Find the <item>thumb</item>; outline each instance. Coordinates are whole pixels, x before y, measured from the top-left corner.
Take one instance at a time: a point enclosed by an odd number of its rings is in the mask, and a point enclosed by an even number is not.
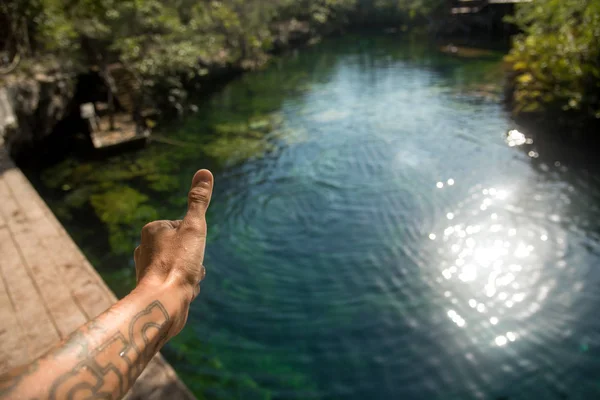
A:
[[[212,173],[205,169],[197,171],[192,180],[192,184],[188,196],[188,210],[184,219],[187,224],[201,228],[204,223],[204,216],[210,202],[213,186],[214,179]]]

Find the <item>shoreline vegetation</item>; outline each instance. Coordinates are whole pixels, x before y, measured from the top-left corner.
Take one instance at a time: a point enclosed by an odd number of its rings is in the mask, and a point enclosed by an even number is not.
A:
[[[5,69],[12,72],[12,78],[55,74],[59,72],[76,73],[97,72],[104,81],[110,82],[110,65],[120,64],[134,76],[146,98],[151,98],[156,108],[166,112],[182,112],[188,93],[201,93],[215,82],[242,72],[260,69],[275,55],[289,49],[316,42],[323,37],[357,27],[394,26],[404,31],[410,26],[423,26],[433,11],[441,12],[443,0],[423,0],[415,3],[397,4],[393,1],[376,2],[357,0],[250,0],[198,1],[183,0],[172,2],[160,0],[76,0],[67,2],[59,0],[10,0],[0,8],[0,21],[6,22],[8,32],[2,43]],[[4,80],[10,83],[11,77],[4,74]]]
[[[516,14],[506,19],[517,26],[521,32],[513,38],[511,50],[505,58],[510,67],[506,86],[507,99],[514,114],[522,118],[533,117],[532,122],[543,125],[548,128],[555,124],[554,130],[570,131],[588,141],[597,140],[595,133],[600,126],[600,2],[596,0],[536,0],[530,3],[522,3],[516,9]]]
[[[197,109],[189,100],[211,92],[222,83],[243,72],[260,69],[279,53],[316,42],[328,35],[373,28],[391,33],[427,32],[439,39],[451,37],[459,25],[449,11],[453,3],[443,0],[274,0],[169,1],[159,0],[24,0],[9,0],[0,7],[0,17],[6,34],[0,41],[2,48],[1,86],[20,85],[24,82],[58,76],[70,90],[63,90],[63,112],[44,124],[56,124],[77,111],[73,98],[102,99],[113,103],[114,80],[110,74],[115,65],[123,66],[135,82],[137,104],[155,111],[147,122],[153,126],[156,119],[167,118]],[[556,2],[551,0],[537,0],[531,3],[517,4],[515,14],[507,18],[519,31],[506,58],[508,69],[505,97],[513,115],[535,121],[557,119],[573,129],[600,121],[600,4],[593,0]],[[53,129],[45,125],[41,131],[47,136]],[[16,112],[21,119],[37,115]],[[44,138],[32,132],[33,142]]]

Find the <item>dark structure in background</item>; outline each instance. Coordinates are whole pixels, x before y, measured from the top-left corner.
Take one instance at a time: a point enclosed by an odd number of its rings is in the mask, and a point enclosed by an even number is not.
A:
[[[516,33],[516,27],[503,21],[505,16],[514,14],[516,4],[526,2],[530,2],[533,0],[451,0],[449,9],[450,17],[447,27],[445,29],[446,33],[457,34],[486,34],[493,37],[500,36],[507,36]]]

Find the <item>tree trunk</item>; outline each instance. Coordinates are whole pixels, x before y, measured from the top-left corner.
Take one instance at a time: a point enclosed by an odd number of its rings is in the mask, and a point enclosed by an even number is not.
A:
[[[115,130],[114,117],[115,110],[114,103],[114,81],[111,75],[105,60],[103,57],[102,62],[102,74],[104,78],[107,88],[107,97],[109,113],[109,127],[110,131]]]

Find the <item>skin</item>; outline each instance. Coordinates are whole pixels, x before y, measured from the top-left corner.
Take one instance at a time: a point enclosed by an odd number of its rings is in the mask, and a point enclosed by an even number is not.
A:
[[[137,285],[132,292],[95,319],[84,325],[45,355],[26,366],[18,368],[0,377],[0,399],[119,399],[124,396],[152,358],[166,342],[178,334],[185,325],[190,305],[200,290],[200,281],[206,276],[203,263],[207,231],[205,216],[213,190],[213,175],[207,170],[200,170],[194,175],[188,198],[188,210],[183,220],[150,222],[142,229],[140,245],[136,249],[134,255],[136,269]]]

